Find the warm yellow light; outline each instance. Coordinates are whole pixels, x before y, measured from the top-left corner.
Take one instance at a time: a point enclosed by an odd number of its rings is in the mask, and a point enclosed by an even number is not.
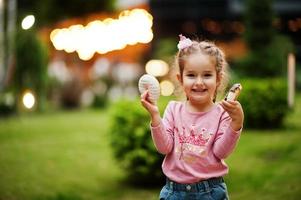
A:
[[[147,73],[157,77],[159,76],[163,76],[167,74],[169,70],[169,66],[168,65],[165,61],[161,60],[151,60],[149,61],[148,61],[145,68]]]
[[[175,88],[174,84],[171,81],[165,80],[160,83],[161,93],[164,96],[168,96],[172,95],[175,89]]]
[[[78,52],[78,55],[80,59],[85,60],[89,60],[94,56],[94,52],[92,51],[88,48],[82,48],[84,49],[80,49]]]
[[[35,21],[35,17],[33,15],[29,15],[27,16],[22,20],[21,27],[25,30],[29,29],[30,28],[34,25]]]
[[[141,9],[135,9],[131,10],[128,10],[121,12],[118,19],[108,18],[102,21],[98,20],[90,22],[87,26],[78,25],[74,25],[68,28],[56,29],[51,32],[50,37],[52,43],[57,50],[63,50],[69,53],[76,51],[81,59],[86,60],[91,59],[96,52],[102,54],[115,50],[123,49],[128,45],[134,45],[138,43],[149,43],[153,39],[152,24],[153,17],[145,10]]]
[[[73,25],[69,27],[67,33],[68,37],[65,38],[65,50],[67,53],[71,53],[77,50],[78,50],[77,47],[76,42],[73,41],[75,41],[82,36],[83,31],[84,27],[81,25]],[[78,43],[82,42],[83,41],[78,41]]]
[[[24,106],[28,109],[30,109],[34,106],[35,102],[35,98],[33,94],[31,93],[33,92],[27,91],[23,96],[22,101]]]
[[[65,48],[66,44],[66,40],[68,40],[68,34],[67,36],[68,30],[68,29],[64,28],[66,29],[56,29],[51,32],[50,37],[51,40],[54,46],[57,50],[63,50]]]

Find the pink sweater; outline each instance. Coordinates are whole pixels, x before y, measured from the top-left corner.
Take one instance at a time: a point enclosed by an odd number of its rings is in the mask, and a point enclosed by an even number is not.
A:
[[[224,160],[233,150],[239,138],[241,131],[234,131],[230,126],[231,119],[226,111],[217,103],[209,112],[190,112],[187,110],[185,102],[181,102],[171,101],[166,108],[163,118],[159,126],[155,127],[151,127],[152,137],[157,150],[161,153],[166,155],[162,165],[163,173],[170,179],[179,183],[193,183],[210,178],[223,176],[228,173],[228,168]]]

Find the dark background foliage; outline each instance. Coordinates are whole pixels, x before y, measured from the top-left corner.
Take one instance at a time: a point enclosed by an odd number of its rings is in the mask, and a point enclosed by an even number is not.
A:
[[[18,0],[18,11],[19,19],[22,19],[26,15],[30,14],[34,14],[38,20],[36,25],[41,26],[50,25],[58,21],[63,19],[67,19],[71,17],[78,17],[98,12],[105,10],[109,12],[115,10],[115,0],[105,1],[107,0],[62,0],[64,1],[58,0],[45,0],[41,1],[33,0]]]

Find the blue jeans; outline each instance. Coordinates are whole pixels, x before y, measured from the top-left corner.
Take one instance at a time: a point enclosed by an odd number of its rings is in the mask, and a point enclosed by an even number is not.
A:
[[[227,189],[226,185],[222,177],[218,178],[214,178],[203,181],[197,183],[189,184],[180,184],[167,179],[166,184],[162,189],[160,193],[160,200],[229,200]]]

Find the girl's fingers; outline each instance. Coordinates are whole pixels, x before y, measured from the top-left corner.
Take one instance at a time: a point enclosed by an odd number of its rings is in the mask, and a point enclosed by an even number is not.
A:
[[[145,99],[141,99],[142,104],[146,106],[147,107],[151,106],[152,104],[148,101]]]
[[[236,113],[239,109],[240,106],[238,102],[236,101],[222,101],[222,104],[221,104],[224,109],[230,114]]]
[[[150,109],[152,105],[153,107],[154,105],[154,104],[148,100],[148,95],[149,97],[148,90],[147,90],[141,95],[141,99],[140,100],[142,104],[145,108]]]
[[[224,101],[226,100],[222,101],[222,104],[227,107],[231,108],[232,106],[232,108],[235,107],[239,106],[239,102],[237,101]]]
[[[146,99],[148,95],[148,90],[144,91],[141,95],[141,99]]]
[[[222,101],[222,104],[221,104],[225,110],[228,110],[226,111],[233,109],[235,106],[229,102],[225,101]]]
[[[232,121],[233,124],[238,127],[242,127],[244,116],[244,115],[241,104],[237,101],[223,101],[222,100],[221,105],[229,115],[231,117]],[[235,130],[239,130],[237,129],[235,128]]]
[[[141,96],[141,100],[144,100],[150,104],[154,104],[151,102],[150,102],[148,98],[149,98],[149,94],[147,89]]]
[[[141,96],[140,101],[143,107],[152,115],[155,113],[156,113],[160,112],[158,110],[158,106],[157,108],[156,102],[153,102],[149,101],[148,96],[149,98],[149,94],[147,90],[141,94]]]
[[[235,106],[238,104],[238,101],[228,101],[230,100],[227,101],[223,100],[222,102],[227,105],[232,106],[230,105]]]

